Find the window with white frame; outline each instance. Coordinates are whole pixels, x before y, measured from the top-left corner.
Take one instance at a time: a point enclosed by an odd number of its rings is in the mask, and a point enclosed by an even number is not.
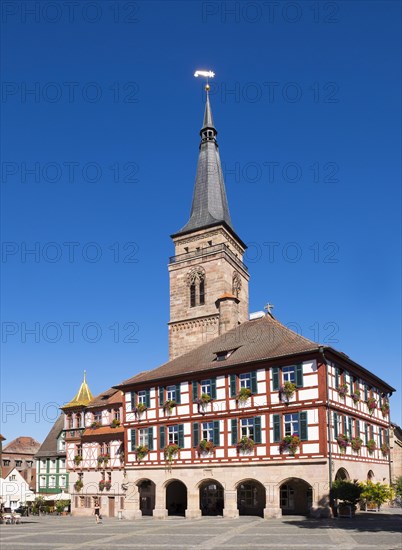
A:
[[[137,394],[138,404],[140,404],[140,403],[145,405],[146,403],[146,391],[144,390],[139,390]]]
[[[56,461],[55,459],[51,459],[50,462],[50,470],[55,470],[56,468]]]
[[[209,441],[214,441],[214,426],[213,422],[203,422],[201,428],[201,439],[203,439]]]
[[[247,437],[253,439],[254,439],[254,418],[248,418],[244,419],[241,419],[240,427],[241,431],[241,436],[243,437]]]
[[[141,428],[138,433],[138,437],[139,445],[142,446],[148,446],[149,441],[148,436],[148,428]]]
[[[250,373],[243,373],[239,375],[240,388],[251,388],[251,378]]]
[[[66,487],[66,476],[63,475],[61,476],[60,477],[59,483],[60,487]]]
[[[202,380],[201,383],[201,394],[206,394],[211,395],[211,380],[209,379],[207,380]]]
[[[16,481],[16,475],[12,475],[9,477],[9,481]]]
[[[77,429],[82,427],[82,415],[79,413],[75,415],[75,420]]]
[[[299,417],[298,413],[293,413],[291,414],[285,414],[284,417],[284,434],[285,436],[292,435],[299,435]]]
[[[101,423],[102,419],[102,412],[100,411],[95,411],[93,415],[93,421],[99,423]]]
[[[42,460],[40,462],[40,469],[42,470],[46,470],[46,459]]]
[[[46,485],[46,476],[40,476],[40,487],[45,487]]]
[[[54,476],[50,476],[49,481],[49,487],[51,488],[55,488],[56,486],[56,477]]]
[[[120,409],[115,409],[114,412],[114,419],[116,420],[120,420]]]
[[[65,452],[66,446],[64,436],[64,434],[62,434],[59,439],[58,442],[58,450],[63,452],[64,450]]]
[[[174,444],[178,445],[179,441],[178,430],[178,426],[176,425],[172,426],[170,426],[169,425],[167,434],[168,436],[168,444]]]
[[[167,386],[166,390],[167,394],[167,400],[171,401],[172,400],[176,400],[176,386],[174,385],[170,385],[172,386]]]
[[[60,458],[59,461],[59,469],[65,469],[66,465],[66,460],[64,458]]]
[[[288,366],[282,368],[283,379],[283,383],[288,382],[290,382],[295,383],[296,379],[295,366]]]

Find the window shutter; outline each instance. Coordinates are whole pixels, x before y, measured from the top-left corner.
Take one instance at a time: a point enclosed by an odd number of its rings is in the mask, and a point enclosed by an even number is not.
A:
[[[365,443],[367,444],[368,440],[368,427],[366,421],[364,424]]]
[[[368,399],[368,387],[366,383],[364,383],[364,400],[367,401]]]
[[[252,371],[250,374],[250,389],[253,394],[256,394],[257,392],[257,373],[256,371]]]
[[[151,404],[150,401],[150,389],[146,389],[145,392],[146,392],[145,397],[145,404],[147,408],[149,408]]]
[[[211,397],[212,399],[216,399],[216,378],[212,378],[211,381]]]
[[[304,441],[308,440],[308,429],[307,412],[303,411],[299,413],[299,420],[300,438],[303,442]]]
[[[184,446],[184,426],[183,424],[179,424],[178,427],[178,444],[180,448],[183,448]]]
[[[337,389],[339,388],[340,380],[340,372],[339,368],[335,366],[335,388]]]
[[[164,388],[165,387],[161,386],[159,388],[159,405],[162,406],[163,406],[164,402]]]
[[[235,397],[236,395],[236,376],[235,374],[231,374],[230,377],[230,397]]]
[[[198,381],[193,381],[192,384],[192,397],[194,403],[197,398],[198,398]]]
[[[254,418],[254,442],[257,444],[261,443],[261,417],[259,416]]]
[[[356,437],[360,437],[360,422],[357,418],[356,423]]]
[[[348,436],[351,437],[352,437],[352,418],[350,417],[348,417]]]
[[[136,429],[131,429],[131,451],[134,451],[136,446]]]
[[[165,448],[166,444],[165,430],[165,426],[160,426],[160,449],[162,450]]]
[[[389,444],[389,430],[388,427],[385,431],[385,441],[387,444],[388,446]]]
[[[342,419],[343,421],[343,434],[346,435],[347,435],[347,418],[344,414]]]
[[[232,445],[236,445],[238,441],[237,428],[237,419],[233,418],[232,420],[231,418],[231,443]]]
[[[153,427],[149,427],[148,430],[148,448],[149,450],[153,450]]]
[[[299,387],[303,387],[303,365],[301,364],[297,364],[295,368],[295,372],[296,386]]]
[[[383,432],[382,428],[379,428],[379,446],[381,447],[383,443]]]
[[[338,415],[335,411],[333,414],[334,432],[334,438],[337,438],[338,434]]]
[[[279,381],[279,367],[273,367],[272,370],[272,390],[275,391],[279,391],[280,382]]]
[[[274,414],[273,417],[273,438],[274,442],[279,442],[281,439],[281,424],[280,426],[281,416],[278,414]]]
[[[181,398],[180,383],[175,385],[177,386],[176,387],[175,392],[176,398],[175,400],[177,404],[180,404],[181,402]]]
[[[354,378],[350,373],[349,375],[350,391],[351,395],[353,393],[354,389]]]
[[[131,409],[132,411],[135,407],[136,403],[136,392],[132,391],[131,394]]]
[[[193,426],[193,447],[197,447],[199,443],[199,423],[194,423]]]
[[[213,439],[214,445],[219,446],[220,444],[220,421],[218,420],[213,422]]]

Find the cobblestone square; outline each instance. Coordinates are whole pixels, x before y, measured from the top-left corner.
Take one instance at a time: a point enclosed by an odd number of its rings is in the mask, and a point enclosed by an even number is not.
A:
[[[385,550],[393,550],[402,549],[402,537],[401,533],[402,511],[388,510],[380,513],[361,513],[354,519],[338,519],[318,520],[308,519],[298,516],[289,516],[276,520],[266,520],[254,517],[242,517],[238,519],[206,518],[191,520],[178,518],[165,520],[145,518],[135,521],[120,520],[105,518],[102,524],[96,525],[94,518],[60,517],[47,516],[23,518],[21,525],[0,525],[0,544],[2,550],[78,550],[135,549],[152,550],[177,548],[183,550],[205,547],[209,549],[219,548],[227,550],[242,548],[255,549],[279,549],[284,550],[305,549],[348,550],[359,549],[366,550],[378,548]]]

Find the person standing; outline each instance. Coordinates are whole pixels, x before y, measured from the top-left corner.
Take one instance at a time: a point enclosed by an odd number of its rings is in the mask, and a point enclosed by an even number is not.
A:
[[[95,513],[96,524],[102,523],[101,522],[100,507],[98,502],[96,505],[95,503],[94,515]]]

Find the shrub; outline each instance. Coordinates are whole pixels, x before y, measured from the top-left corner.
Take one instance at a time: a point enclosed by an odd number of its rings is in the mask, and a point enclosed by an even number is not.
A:
[[[375,483],[369,481],[360,484],[361,488],[362,488],[361,499],[367,502],[373,502],[379,507],[385,502],[393,499],[394,495],[393,489],[388,485],[379,483]]]
[[[355,506],[360,499],[362,491],[363,490],[360,484],[355,483],[348,481],[342,480],[338,480],[333,483],[332,487],[333,491],[333,497],[346,503]]]

